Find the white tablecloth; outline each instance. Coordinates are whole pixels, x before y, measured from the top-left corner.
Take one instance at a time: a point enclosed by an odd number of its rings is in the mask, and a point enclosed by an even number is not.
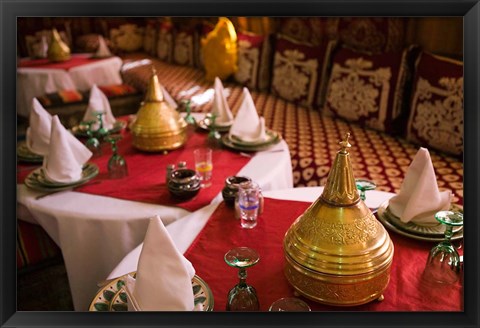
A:
[[[216,203],[206,207],[199,211],[188,215],[181,219],[174,222],[166,227],[176,245],[180,252],[184,253],[188,248],[205,225],[209,218],[215,210],[219,203]],[[305,187],[303,188],[292,188],[280,190],[276,190],[268,191],[263,193],[265,197],[278,199],[298,201],[312,202],[316,200],[321,194],[323,187]],[[139,257],[143,244],[140,244],[121,261],[109,275],[107,279],[111,279],[128,273],[136,270]],[[371,208],[376,208],[395,194],[386,192],[373,190],[366,192],[366,205]]]
[[[75,309],[80,311],[87,310],[92,296],[96,291],[96,282],[105,279],[126,254],[143,242],[148,223],[147,219],[157,214],[168,227],[175,221],[191,213],[178,207],[172,207],[128,201],[70,191],[61,192],[36,200],[36,196],[43,193],[33,191],[22,185],[17,185],[18,219],[40,224],[60,247],[64,258],[74,303]],[[293,185],[290,156],[287,144],[283,141],[275,148],[283,150],[279,152],[258,152],[239,173],[250,177],[260,185],[263,190],[291,188]],[[211,203],[216,205],[223,200],[220,192]],[[196,222],[191,222],[188,228],[195,232]],[[194,215],[200,215],[211,207],[197,211]]]
[[[30,109],[33,98],[62,90],[78,90],[82,91],[89,90],[94,84],[101,85],[122,84],[122,79],[119,72],[123,62],[120,57],[112,57],[98,61],[74,67],[68,70],[60,69],[31,68],[23,67],[17,69],[17,114],[25,117],[29,116]],[[84,54],[76,54],[75,56],[87,56]]]

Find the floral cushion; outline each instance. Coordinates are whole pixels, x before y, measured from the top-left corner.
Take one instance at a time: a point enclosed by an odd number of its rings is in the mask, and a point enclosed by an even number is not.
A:
[[[155,19],[147,19],[146,25],[145,28],[145,33],[143,43],[143,49],[147,54],[151,55],[155,55],[156,51],[157,33],[157,20]]]
[[[126,23],[128,24],[123,24],[115,28],[110,28],[110,40],[116,52],[133,52],[141,50],[143,46],[145,31],[145,27],[140,27],[136,24]]]
[[[392,133],[402,133],[399,122],[404,119],[408,103],[405,96],[406,91],[405,87],[411,76],[411,60],[415,53],[417,47],[409,47],[403,51],[373,55],[369,55],[344,48],[335,53],[332,60],[332,68],[327,89],[327,95],[324,109],[326,113],[378,130]]]
[[[76,38],[75,43],[75,48],[77,52],[93,53],[94,52],[98,49],[99,45],[99,40],[100,34],[91,33],[89,34],[85,34],[80,36]]]
[[[408,121],[407,134],[407,139],[416,143],[424,145],[455,155],[463,155],[463,63],[461,62],[423,52],[417,63],[417,67],[415,75],[410,117]]]
[[[160,21],[158,25],[157,37],[156,50],[156,54],[158,58],[169,63],[172,62],[173,48],[173,25],[171,21],[167,19],[163,19],[165,20]]]
[[[325,22],[326,18],[314,17],[309,17],[305,18],[301,17],[285,17],[283,18],[279,18],[279,29],[280,33],[298,41],[310,43],[316,45],[320,45],[324,41],[326,36],[325,29]]]
[[[268,35],[257,35],[252,33],[242,32],[237,33],[238,47],[238,68],[234,76],[235,81],[251,89],[258,89],[263,90],[268,88],[270,77],[270,59],[271,49],[269,37]]]
[[[401,51],[403,47],[404,43],[406,23],[404,18],[386,17],[343,17],[341,18],[329,18],[325,20],[325,28],[328,38],[333,39],[339,39],[341,43],[354,50],[372,53],[377,53],[397,51]]]
[[[284,36],[279,36],[276,41],[274,57],[271,90],[272,94],[276,95],[293,103],[309,107],[314,107],[323,103],[323,97],[330,56],[337,42],[333,41],[327,42],[319,46],[299,42]]]
[[[177,30],[175,34],[174,39],[173,46],[174,44],[173,53],[173,63],[180,65],[191,66],[195,66],[195,42],[198,37],[194,29],[188,29],[184,30]]]

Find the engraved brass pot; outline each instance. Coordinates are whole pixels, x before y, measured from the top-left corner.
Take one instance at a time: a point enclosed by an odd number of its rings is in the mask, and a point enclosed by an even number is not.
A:
[[[62,40],[58,31],[54,28],[52,31],[52,37],[51,42],[48,47],[47,53],[47,57],[50,61],[57,62],[68,61],[71,57],[71,51],[67,44]]]
[[[141,106],[137,113],[137,118],[130,128],[133,136],[133,146],[141,150],[149,152],[155,152],[171,150],[179,148],[186,142],[187,138],[186,130],[187,124],[177,111],[170,106],[164,99],[158,78],[154,69],[152,74],[146,94],[145,99],[141,104]]]
[[[394,250],[393,244],[386,230],[360,198],[356,187],[348,151],[349,146],[347,133],[346,139],[340,143],[341,149],[337,154],[322,194],[291,226],[284,237],[285,274],[287,279],[297,292],[310,299],[324,304],[340,306],[354,306],[364,304],[376,299],[383,299],[383,293],[389,282]]]

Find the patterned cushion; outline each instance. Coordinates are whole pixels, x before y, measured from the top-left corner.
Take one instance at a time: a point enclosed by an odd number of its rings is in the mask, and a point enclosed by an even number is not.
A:
[[[41,227],[37,225],[25,222],[26,221],[17,220],[17,247],[16,251],[17,263],[17,269],[21,269],[27,266],[37,264],[47,259],[51,259],[56,257],[61,256],[61,251],[55,243]]]
[[[252,33],[242,32],[237,32],[238,48],[238,69],[234,76],[235,81],[236,81],[250,89],[257,89],[264,90],[268,88],[270,77],[270,61],[271,49],[269,35],[257,35]]]
[[[323,185],[338,150],[338,143],[348,131],[352,134],[350,150],[355,177],[373,180],[378,184],[377,190],[398,193],[407,169],[418,150],[418,146],[400,138],[391,136],[389,134],[362,127],[358,124],[326,116],[321,112],[302,107],[263,91],[252,90],[251,94],[259,114],[264,117],[267,127],[279,132],[288,144],[292,161],[292,170],[295,187]],[[192,108],[198,112],[208,112],[211,108],[211,102],[205,101],[212,84],[205,80],[203,72],[190,67],[170,65],[159,60],[151,59],[158,72],[164,72],[158,77],[175,100],[192,99]],[[455,195],[453,201],[462,205],[463,199],[463,165],[460,159],[429,149],[437,177],[437,182],[440,190],[452,190]],[[226,100],[235,116],[241,103],[242,87],[235,84],[225,83],[225,87],[230,89],[230,94]],[[151,74],[151,64],[129,69],[129,76],[145,84]],[[146,59],[137,54],[130,54],[125,57],[132,60]]]
[[[430,147],[455,155],[463,155],[463,63],[443,57],[437,56],[424,52],[418,60],[415,75],[410,117],[408,122],[407,139],[416,143]]]
[[[99,45],[99,34],[98,34],[90,33],[92,34],[87,34],[80,36],[76,38],[75,43],[76,51],[81,52],[87,52],[91,53],[96,51],[98,49]]]
[[[62,90],[60,91],[44,95],[37,98],[44,108],[48,108],[67,105],[68,104],[84,103],[88,103],[89,98],[90,90],[84,91],[83,92],[75,90]],[[119,85],[109,85],[97,86],[109,99],[119,97],[127,96],[131,95],[138,94],[138,91],[133,87],[129,85],[125,84]]]
[[[402,52],[387,53],[374,55],[368,55],[343,48],[334,54],[332,61],[332,68],[327,90],[327,96],[324,108],[326,113],[375,129],[396,134],[404,131],[395,131],[403,124],[397,124],[405,115],[407,103],[405,95],[405,86],[411,77],[411,68],[409,64],[416,48],[410,47]]]
[[[117,52],[132,52],[139,51],[143,46],[145,31],[145,27],[140,27],[135,24],[124,24],[115,28],[111,28],[109,32],[110,38],[113,48]]]
[[[173,25],[171,21],[167,19],[163,19],[165,20],[160,21],[158,25],[158,29],[157,34],[158,36],[157,41],[156,54],[158,58],[169,63],[172,62],[173,48]]]
[[[188,29],[184,30],[177,30],[174,37],[173,62],[178,65],[195,66],[195,43],[198,38],[197,32],[193,29]]]
[[[146,19],[145,34],[143,42],[143,48],[144,52],[150,55],[155,55],[156,51],[157,33],[157,20],[155,19]]]
[[[339,39],[343,44],[352,49],[372,53],[377,53],[397,51],[402,50],[404,43],[406,23],[405,19],[390,17],[386,18],[376,17],[344,17],[340,18],[329,18],[325,20],[326,25],[325,30],[329,39]]]
[[[279,36],[276,41],[273,66],[271,93],[294,103],[309,107],[316,106],[323,103],[323,97],[330,55],[335,45],[334,41],[328,42],[320,46],[315,46],[305,43],[298,42],[283,36]]]
[[[325,39],[326,35],[325,30],[325,22],[326,18],[314,17],[315,18],[309,17],[305,18],[301,17],[286,17],[284,18],[279,18],[279,31],[280,33],[298,41],[310,43],[314,45],[319,45],[323,43]]]

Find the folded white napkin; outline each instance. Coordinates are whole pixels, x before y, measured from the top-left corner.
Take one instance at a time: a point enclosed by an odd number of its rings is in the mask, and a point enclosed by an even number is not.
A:
[[[43,165],[43,170],[46,178],[51,181],[54,182],[68,183],[78,181],[82,176],[82,167],[88,160],[92,156],[92,152],[81,142],[72,135],[61,123],[57,115],[54,115],[52,119],[51,133],[48,154],[44,156]]]
[[[83,121],[97,121],[98,117],[94,114],[100,112],[105,113],[102,115],[103,127],[108,130],[112,129],[116,120],[112,113],[109,101],[105,94],[96,86],[98,85],[93,85],[90,92],[90,96],[88,106],[84,115]],[[92,125],[92,130],[95,131],[99,129],[101,124],[96,123]]]
[[[214,96],[212,105],[211,114],[214,114],[216,117],[215,121],[215,125],[222,126],[228,126],[232,124],[233,120],[233,115],[227,102],[223,85],[220,79],[216,76],[214,84]]]
[[[150,219],[143,246],[138,262],[136,278],[127,276],[125,289],[127,293],[129,310],[138,311],[192,311],[194,308],[194,298],[191,281],[195,274],[195,270],[190,262],[178,251],[160,218],[157,216]]]
[[[162,91],[164,98],[164,99],[173,109],[177,109],[178,105],[171,95],[168,92],[163,85],[160,85],[160,87]]]
[[[106,43],[103,37],[104,36],[99,35],[99,45],[95,54],[96,57],[109,57],[113,56]]]
[[[411,221],[420,224],[434,224],[438,223],[434,217],[436,212],[449,209],[451,204],[452,195],[451,191],[439,191],[433,165],[428,150],[424,147],[420,148],[408,169],[404,180],[400,188],[400,192],[389,200],[389,209],[395,215],[404,223]]]
[[[36,98],[33,98],[31,111],[29,115],[29,126],[26,132],[26,144],[29,150],[34,153],[40,155],[45,155],[48,153],[48,149],[50,140],[51,126],[52,116],[47,112]]]
[[[229,132],[230,136],[234,136],[244,141],[253,142],[265,141],[267,137],[266,132],[264,117],[259,117],[253,100],[247,88],[243,87],[243,99]]]

